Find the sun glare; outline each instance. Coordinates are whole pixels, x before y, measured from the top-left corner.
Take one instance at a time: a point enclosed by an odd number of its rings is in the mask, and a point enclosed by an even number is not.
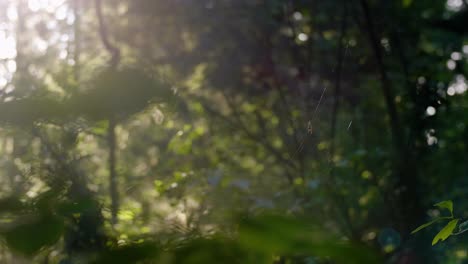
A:
[[[13,76],[17,69],[16,60],[17,54],[19,49],[24,48],[23,53],[40,55],[45,54],[51,44],[57,49],[57,58],[62,60],[67,59],[67,44],[70,38],[69,31],[61,29],[59,25],[63,20],[68,25],[72,25],[74,21],[73,15],[70,11],[68,0],[28,0],[21,2],[17,0],[12,0],[4,1],[0,0],[1,8],[5,8],[5,15],[0,21],[0,90],[15,89],[11,82]],[[21,33],[27,35],[29,39],[28,43],[25,43],[18,46],[18,29],[19,15],[25,12],[19,12],[18,8],[23,8],[28,9],[27,13],[27,18],[25,32]],[[45,25],[44,29],[38,30],[34,29],[40,25]]]
[[[454,11],[458,11],[462,9],[463,5],[463,0],[447,0],[447,1],[446,5],[448,10]]]
[[[31,11],[35,12],[41,10],[45,10],[49,12],[52,12],[58,8],[58,7],[63,5],[65,1],[66,0],[29,0],[28,2],[28,6]]]
[[[5,32],[6,31],[0,31],[0,60],[13,59],[16,55],[16,45],[15,40],[13,36],[7,36]]]

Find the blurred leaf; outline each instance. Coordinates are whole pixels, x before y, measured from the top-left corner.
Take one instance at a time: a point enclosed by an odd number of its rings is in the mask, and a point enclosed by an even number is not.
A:
[[[8,212],[16,212],[24,209],[25,208],[23,204],[18,198],[14,197],[5,197],[7,198],[0,199],[0,211],[1,213]]]
[[[94,263],[97,264],[102,264],[113,263],[118,264],[137,263],[141,261],[154,259],[160,252],[160,249],[153,243],[147,242],[149,243],[144,243],[127,245],[112,249],[104,253],[102,253]]]
[[[19,99],[7,102],[0,103],[0,122],[17,125],[29,125],[36,121],[43,120],[53,121],[62,120],[66,113],[63,106],[60,102],[53,99],[45,98],[25,98],[23,99]]]
[[[405,8],[411,5],[412,4],[412,0],[403,0],[403,7],[405,7]]]
[[[468,221],[466,221],[462,222],[459,226],[459,232],[466,232],[464,231],[468,230]]]
[[[91,80],[90,87],[88,91],[76,94],[66,102],[75,115],[83,116],[94,121],[109,119],[111,117],[125,118],[143,110],[152,103],[158,103],[167,102],[174,98],[174,94],[166,85],[151,77],[141,70],[129,68],[123,69],[108,69],[104,70]]]
[[[62,234],[64,226],[63,222],[58,218],[52,215],[42,215],[37,217],[32,217],[32,219],[27,219],[26,223],[19,224],[10,229],[3,234],[8,246],[12,249],[20,253],[28,256],[32,256],[45,247],[55,244],[60,238]]]
[[[266,215],[253,219],[246,219],[241,223],[240,232],[240,243],[248,248],[271,254],[310,254],[315,256],[331,258],[339,263],[378,263],[380,258],[367,248],[360,246],[354,245],[347,241],[340,240],[324,230],[309,220],[283,217],[270,215]]]
[[[199,238],[187,241],[184,245],[172,252],[173,261],[169,263],[180,264],[216,263],[250,263],[254,264],[269,263],[264,261],[263,255],[256,255],[241,247],[236,241],[229,239],[219,237],[215,238]]]
[[[433,224],[439,221],[446,219],[447,218],[437,218],[433,220],[420,226],[411,232],[411,234],[413,234]]]
[[[432,245],[435,245],[439,240],[442,241],[446,240],[452,233],[456,226],[459,220],[460,219],[455,219],[451,221],[433,238]]]
[[[108,120],[97,121],[92,127],[91,130],[94,134],[102,136],[102,135],[106,135],[107,131],[108,133],[108,128],[109,124]]]

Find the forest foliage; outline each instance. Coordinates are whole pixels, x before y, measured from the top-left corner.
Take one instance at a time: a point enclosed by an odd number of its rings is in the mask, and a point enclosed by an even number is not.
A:
[[[467,172],[468,126],[467,120],[468,2],[461,0],[327,0],[0,0],[0,263],[272,263],[277,264],[352,263],[467,263],[468,203],[464,199],[468,190]]]

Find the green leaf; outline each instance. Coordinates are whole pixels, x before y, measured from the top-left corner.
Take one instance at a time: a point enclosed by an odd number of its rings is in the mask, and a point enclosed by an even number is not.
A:
[[[444,208],[449,210],[452,216],[453,216],[453,202],[450,200],[445,200],[447,201],[443,201],[436,204],[433,206],[440,207],[438,208],[442,209]]]
[[[456,226],[459,220],[460,219],[455,219],[451,221],[433,238],[432,245],[435,245],[439,240],[442,241],[446,240],[452,233]]]
[[[441,220],[444,220],[444,218],[437,218],[433,220],[420,226],[411,232],[411,234],[413,234],[420,231],[421,230]]]

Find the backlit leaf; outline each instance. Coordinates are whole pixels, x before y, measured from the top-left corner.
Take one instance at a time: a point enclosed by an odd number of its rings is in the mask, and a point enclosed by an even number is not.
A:
[[[451,221],[433,238],[432,245],[435,245],[439,241],[443,241],[447,239],[452,233],[456,226],[459,220],[460,219],[455,219]]]
[[[450,200],[445,200],[447,201],[443,201],[436,204],[434,206],[438,207],[442,209],[444,208],[449,210],[452,216],[453,214],[453,202]]]

